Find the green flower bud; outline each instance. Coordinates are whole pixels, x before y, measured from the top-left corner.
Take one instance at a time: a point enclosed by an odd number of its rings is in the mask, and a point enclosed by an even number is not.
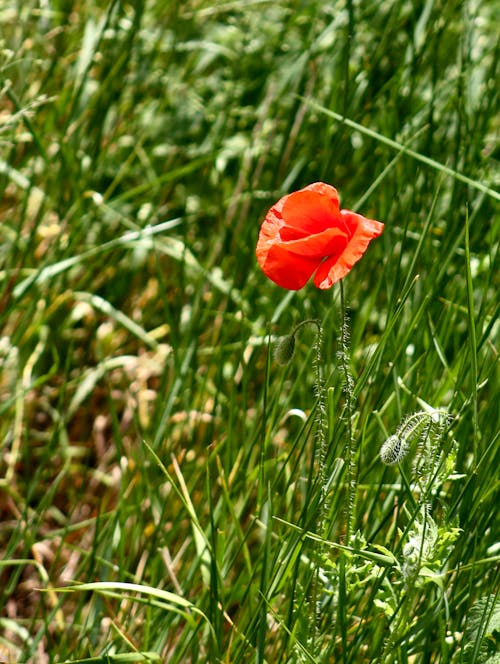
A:
[[[274,358],[280,365],[284,365],[288,364],[291,360],[293,356],[295,348],[295,335],[291,334],[283,337],[277,341],[274,347],[274,353],[273,351]]]
[[[387,465],[394,465],[404,459],[409,449],[409,443],[408,438],[404,438],[395,434],[390,436],[382,445],[380,451],[380,457],[383,463]]]

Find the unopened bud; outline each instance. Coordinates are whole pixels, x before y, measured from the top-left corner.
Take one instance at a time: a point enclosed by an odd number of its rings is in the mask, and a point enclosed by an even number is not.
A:
[[[403,460],[409,449],[408,439],[400,437],[396,434],[390,436],[382,445],[380,451],[380,457],[383,463],[387,465],[393,465]]]
[[[283,337],[277,341],[274,347],[274,359],[281,365],[285,365],[289,363],[293,356],[295,348],[295,338],[294,334]]]

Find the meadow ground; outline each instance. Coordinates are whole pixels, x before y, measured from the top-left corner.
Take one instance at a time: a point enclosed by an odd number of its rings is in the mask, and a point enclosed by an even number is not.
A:
[[[0,4],[0,446],[0,662],[257,662],[495,663],[500,661],[499,402],[498,30],[492,3],[486,1],[214,0],[88,0],[4,0]],[[385,228],[345,279],[324,292],[311,285],[289,292],[269,281],[256,263],[255,248],[261,220],[278,198],[317,180],[337,187],[343,206],[385,223]],[[273,344],[307,318],[319,321],[297,331],[294,357],[284,366],[273,357]]]

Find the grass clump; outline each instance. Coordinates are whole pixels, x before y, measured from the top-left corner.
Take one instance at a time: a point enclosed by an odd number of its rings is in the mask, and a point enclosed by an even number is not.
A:
[[[498,93],[495,85],[498,51],[493,8],[487,3],[355,2],[136,2],[40,3],[11,0],[0,7],[0,327],[0,658],[10,662],[312,662],[491,662],[498,658],[498,504],[499,500],[498,335]],[[339,288],[288,293],[265,281],[253,254],[260,221],[278,197],[319,179],[339,188],[344,206],[385,222],[385,231]],[[294,338],[293,358],[281,365],[272,358],[272,338]],[[319,321],[321,340],[312,325],[296,330],[306,320]]]

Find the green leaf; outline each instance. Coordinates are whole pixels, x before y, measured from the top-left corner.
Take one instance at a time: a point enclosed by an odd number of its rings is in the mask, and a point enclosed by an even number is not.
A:
[[[65,660],[64,664],[112,664],[158,662],[162,661],[159,654],[152,652],[139,652],[135,653],[109,655],[105,655],[94,657],[75,660]]]

